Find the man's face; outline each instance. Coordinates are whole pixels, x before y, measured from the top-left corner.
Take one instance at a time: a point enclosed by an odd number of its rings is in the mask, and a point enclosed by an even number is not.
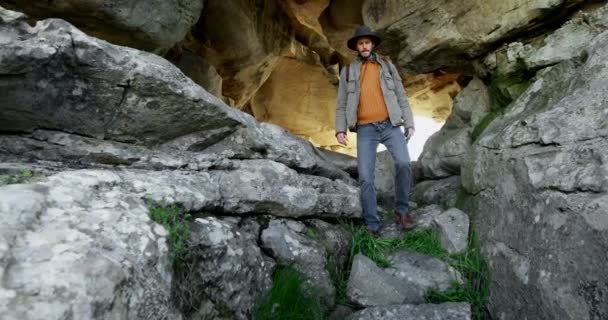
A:
[[[374,46],[374,45],[371,39],[366,37],[363,37],[358,39],[357,44],[357,49],[361,57],[365,58],[369,57]]]

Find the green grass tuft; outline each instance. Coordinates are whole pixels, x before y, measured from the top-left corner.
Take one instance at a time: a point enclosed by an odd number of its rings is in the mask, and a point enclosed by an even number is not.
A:
[[[407,249],[437,257],[442,257],[447,256],[447,251],[443,249],[439,240],[434,232],[430,230],[424,230],[407,232],[404,238],[395,240],[387,240],[374,238],[368,233],[364,227],[355,228],[352,224],[348,227],[353,235],[353,242],[351,250],[351,260],[355,255],[359,253],[363,254],[372,260],[379,266],[385,268],[391,266],[386,256],[398,250]]]
[[[29,169],[20,169],[19,172],[22,177],[31,177],[33,176],[33,172]]]
[[[183,208],[175,204],[167,206],[152,206],[150,209],[150,216],[152,220],[162,225],[168,233],[167,237],[171,251],[170,253],[170,257],[174,271],[178,271],[183,267],[184,267],[188,252],[188,243],[190,236],[190,230],[189,223],[190,215],[184,212]]]
[[[319,295],[311,292],[310,290],[315,290],[305,285],[302,275],[290,266],[279,266],[275,271],[273,275],[273,286],[270,293],[263,299],[256,309],[255,316],[255,320],[321,320],[325,318]]]

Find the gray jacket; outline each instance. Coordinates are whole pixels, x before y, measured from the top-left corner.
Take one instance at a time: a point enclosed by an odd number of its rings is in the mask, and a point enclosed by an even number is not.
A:
[[[338,91],[336,111],[336,132],[356,131],[357,116],[360,94],[360,72],[362,60],[358,58],[353,63],[343,68],[340,75],[340,79]],[[407,128],[414,128],[413,116],[403,87],[402,80],[394,64],[381,57],[377,60],[380,64],[380,74],[381,86],[391,123],[395,126],[399,126],[403,125]],[[347,68],[348,70],[348,80],[347,77]]]

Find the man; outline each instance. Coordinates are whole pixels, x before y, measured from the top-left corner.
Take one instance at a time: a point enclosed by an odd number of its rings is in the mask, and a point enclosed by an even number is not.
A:
[[[411,168],[406,139],[411,138],[414,133],[413,116],[406,97],[401,78],[396,68],[387,58],[380,56],[373,51],[381,42],[380,37],[367,26],[363,25],[357,28],[354,35],[347,43],[348,48],[358,53],[356,60],[341,70],[336,111],[336,137],[338,142],[344,145],[348,144],[347,129],[357,133],[357,151],[358,169],[363,215],[368,231],[377,236],[380,224],[374,187],[374,173],[377,148],[379,143],[385,144],[395,163],[395,213],[402,228],[409,229],[415,225],[409,213],[408,200],[410,190]],[[405,127],[402,134],[401,126]]]

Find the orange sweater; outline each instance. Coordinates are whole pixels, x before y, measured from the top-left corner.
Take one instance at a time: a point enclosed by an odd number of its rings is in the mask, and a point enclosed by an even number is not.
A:
[[[385,120],[389,118],[386,104],[384,99],[379,77],[380,73],[380,64],[367,60],[361,65],[360,86],[360,97],[357,116],[358,118],[357,124],[365,124]]]

